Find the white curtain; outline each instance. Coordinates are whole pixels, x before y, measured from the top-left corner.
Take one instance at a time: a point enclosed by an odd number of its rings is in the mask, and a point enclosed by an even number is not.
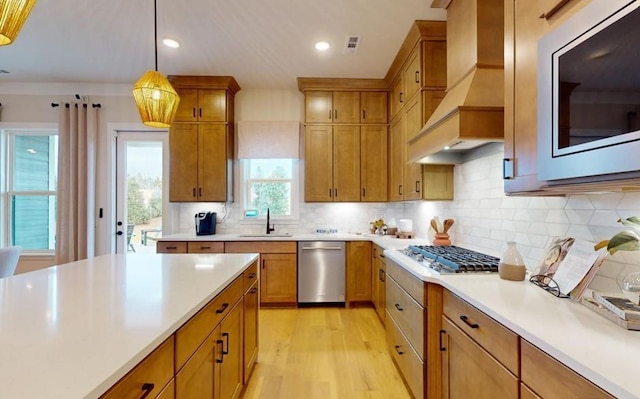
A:
[[[60,104],[59,123],[59,133],[56,244],[56,263],[61,264],[83,259],[94,256],[95,242],[95,169],[98,116],[98,107],[86,104]]]
[[[256,159],[299,158],[299,148],[300,122],[296,121],[238,121],[237,129],[238,133],[238,159]]]

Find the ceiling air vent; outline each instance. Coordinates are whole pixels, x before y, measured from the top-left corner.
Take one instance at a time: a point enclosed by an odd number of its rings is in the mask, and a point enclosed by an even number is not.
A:
[[[356,54],[357,52],[360,41],[360,36],[346,36],[345,43],[343,51],[344,54]]]

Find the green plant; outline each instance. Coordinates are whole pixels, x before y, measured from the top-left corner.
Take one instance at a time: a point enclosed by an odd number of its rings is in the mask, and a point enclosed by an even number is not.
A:
[[[631,251],[640,250],[640,217],[634,217],[636,216],[625,219],[618,219],[618,222],[628,228],[619,233],[616,234],[608,240],[603,240],[594,246],[595,250],[598,250],[606,246],[607,251],[612,255],[618,251]]]

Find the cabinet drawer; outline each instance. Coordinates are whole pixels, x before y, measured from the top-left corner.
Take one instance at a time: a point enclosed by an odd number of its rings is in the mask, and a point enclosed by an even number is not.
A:
[[[559,397],[568,399],[591,398],[589,399],[609,398],[613,397],[589,381],[565,366],[525,340],[521,339],[521,375],[522,382],[532,389],[538,396],[544,398]]]
[[[424,341],[425,333],[425,309],[409,296],[398,284],[393,278],[388,278],[386,282],[386,307],[387,313],[391,316],[402,331],[421,359],[425,359]]]
[[[244,271],[243,276],[243,288],[244,292],[247,292],[252,285],[253,284],[257,281],[258,277],[258,262],[254,262],[249,268]]]
[[[218,295],[188,321],[176,332],[175,369],[177,371],[181,369],[185,363],[215,327],[229,311],[237,301],[243,295],[243,276],[237,278],[222,292]]]
[[[187,243],[187,249],[188,253],[224,253],[224,242],[208,241],[192,241]]]
[[[173,365],[174,343],[174,337],[171,336],[143,360],[117,383],[105,394],[100,398],[105,399],[136,399],[140,397],[147,391],[149,391],[147,397],[154,398],[159,395],[165,386],[173,377],[174,372]]]
[[[261,242],[253,241],[251,242],[225,242],[225,252],[230,253],[296,253],[297,249],[296,241],[290,241]]]
[[[387,317],[385,326],[388,346],[391,354],[395,361],[412,393],[414,398],[420,398],[424,397],[424,363],[411,347],[397,325],[391,317]]]
[[[158,241],[156,251],[158,253],[187,253],[187,242],[175,241],[177,242],[169,241]]]
[[[450,320],[499,361],[515,375],[518,376],[518,336],[497,322],[448,291],[445,291],[443,295],[443,312]]]
[[[157,399],[175,399],[175,379],[172,379],[163,390],[159,394],[156,398]]]
[[[402,267],[390,260],[386,260],[386,273],[390,275],[411,297],[423,307],[427,307],[426,292],[424,282],[412,275]]]

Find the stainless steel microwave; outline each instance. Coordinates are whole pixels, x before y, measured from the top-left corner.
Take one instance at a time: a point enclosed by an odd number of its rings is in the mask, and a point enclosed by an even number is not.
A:
[[[640,176],[640,0],[597,0],[589,3],[556,29],[542,37],[538,43],[538,179],[548,181],[591,177],[595,181],[617,174],[622,178]]]

